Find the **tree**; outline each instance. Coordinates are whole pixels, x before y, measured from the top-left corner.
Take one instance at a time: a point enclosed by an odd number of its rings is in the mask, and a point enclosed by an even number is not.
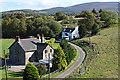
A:
[[[62,25],[59,23],[55,21],[52,20],[48,22],[48,23],[49,28],[53,31],[54,35],[56,33],[60,33],[62,30]]]
[[[74,47],[73,47],[69,44],[68,43],[66,39],[65,38],[63,39],[62,40],[60,44],[65,54],[66,58],[67,64],[70,64],[71,60],[73,60],[73,59],[76,55],[76,51]]]
[[[87,30],[89,34],[89,47],[91,47],[90,43],[91,45],[91,40],[90,40],[92,28],[95,22],[95,17],[93,13],[85,10],[83,10],[80,15],[85,18],[83,19],[85,20],[79,21],[80,22],[77,24],[81,25],[79,24],[85,24]]]
[[[39,65],[37,66],[40,77],[41,79],[42,75],[46,74],[47,70],[47,66],[45,65]]]
[[[37,31],[37,33],[44,34],[45,36],[49,36],[49,34],[50,28],[47,26],[40,26]]]
[[[100,13],[104,10],[100,9],[99,12]]]
[[[93,35],[99,32],[99,25],[95,23],[92,28],[92,35]]]
[[[79,32],[80,38],[82,38],[87,34],[87,30],[85,26],[85,24],[81,24],[79,27]]]
[[[26,66],[23,74],[23,80],[38,80],[39,79],[39,75],[38,70],[33,64],[29,62]]]
[[[104,22],[105,26],[110,26],[112,24],[117,24],[118,22],[118,13],[116,11],[104,10],[103,10],[100,15],[101,16],[101,20],[104,21],[106,22]]]
[[[64,14],[61,12],[57,12],[55,16],[55,19],[58,21],[65,19],[68,19],[68,17]]]
[[[53,67],[53,71],[54,70],[58,69],[63,70],[67,69],[67,65],[66,58],[65,54],[59,44],[57,51],[56,49],[55,52],[53,56],[54,58],[52,63],[53,65],[52,69]]]
[[[95,9],[94,7],[92,11],[94,14],[98,14],[97,13]]]

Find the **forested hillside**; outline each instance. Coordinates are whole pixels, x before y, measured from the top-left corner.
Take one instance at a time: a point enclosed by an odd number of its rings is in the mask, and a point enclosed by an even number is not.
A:
[[[2,22],[2,37],[5,38],[14,38],[18,35],[22,37],[21,38],[32,36],[36,36],[38,34],[44,34],[46,37],[61,37],[61,33],[63,29],[67,26],[71,28],[73,28],[77,26],[79,26],[79,34],[81,38],[87,35],[89,31],[90,33],[91,31],[91,35],[94,35],[98,33],[99,31],[100,26],[101,28],[108,27],[113,24],[117,24],[118,22],[118,13],[114,11],[107,10],[103,10],[101,9],[98,11],[97,12],[95,8],[91,11],[83,10],[81,13],[73,15],[74,16],[67,15],[61,12],[57,12],[55,15],[51,16],[44,16],[36,14],[32,15],[30,14],[32,13],[17,13],[7,14],[3,17]],[[56,35],[57,33],[57,36]]]
[[[55,14],[55,13],[60,11],[61,12],[68,14],[80,13],[81,12],[84,10],[92,11],[93,8],[96,8],[97,11],[100,9],[113,10],[118,12],[118,2],[92,2],[90,3],[85,3],[72,6],[64,7],[56,7],[48,9],[38,10],[24,9],[18,10],[14,10],[2,12],[5,13],[3,14],[8,13],[20,12],[25,13],[35,13],[43,15],[48,15]]]

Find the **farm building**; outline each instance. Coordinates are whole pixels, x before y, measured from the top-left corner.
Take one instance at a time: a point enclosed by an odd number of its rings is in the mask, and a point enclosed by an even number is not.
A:
[[[44,36],[43,34],[41,39],[40,35],[37,35],[37,38],[32,38],[22,39],[21,40],[19,36],[17,36],[16,41],[9,47],[10,57],[10,64],[15,65],[25,65],[29,62],[27,61],[34,62],[39,62],[39,60],[50,59],[48,58],[52,59],[53,58],[54,50],[50,45],[44,42]]]
[[[74,28],[67,28],[67,25],[66,27],[62,32],[62,39],[65,38],[67,39],[65,40],[72,40],[76,38],[79,38],[78,26]]]

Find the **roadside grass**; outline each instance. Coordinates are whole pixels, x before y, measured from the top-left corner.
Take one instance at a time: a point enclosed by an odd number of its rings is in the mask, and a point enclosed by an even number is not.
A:
[[[8,48],[12,45],[15,40],[13,39],[0,39],[0,43],[2,43],[1,47],[2,46],[0,53],[0,57],[4,57],[3,52],[4,49],[6,52],[7,53],[9,53],[9,49]]]
[[[58,72],[55,74],[50,77],[53,78],[59,75],[65,71],[73,65],[78,58],[79,57],[79,53],[77,49],[76,54],[76,56],[75,57],[68,66],[66,70]]]
[[[89,47],[88,42],[88,38],[85,38],[77,40],[72,41],[72,43],[73,43],[79,46],[84,50],[87,55],[85,60],[81,66],[71,74],[67,77],[76,78],[118,78],[118,27],[109,27],[111,28],[107,28],[103,30],[102,30],[100,35],[96,35],[91,37],[91,44],[95,46],[94,47],[95,51],[90,50]],[[96,55],[96,51],[98,53],[91,63],[90,63],[86,69],[86,71],[83,75],[79,76],[81,75],[79,73],[81,69],[86,66],[89,61],[90,59],[91,61],[92,55],[93,57],[95,53]]]
[[[75,57],[68,66],[66,70],[69,68],[73,65],[71,64],[74,64],[77,59],[78,59],[79,55],[78,49],[76,52],[76,56]],[[50,78],[53,78],[59,75],[65,71],[65,70],[63,71],[61,71],[54,74],[50,73],[51,77],[50,75]],[[49,75],[47,74],[42,77],[47,77]]]

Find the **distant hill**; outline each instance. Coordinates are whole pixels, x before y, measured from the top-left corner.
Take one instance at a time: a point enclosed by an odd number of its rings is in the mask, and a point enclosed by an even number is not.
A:
[[[74,12],[75,13],[79,13],[83,10],[85,10],[92,11],[94,7],[98,12],[98,10],[103,9],[109,10],[113,10],[118,12],[118,3],[120,2],[90,2],[92,3],[88,3],[80,4],[76,5],[67,7],[56,7],[48,9],[38,10],[25,9],[17,10],[6,11],[2,13],[11,13],[16,12],[31,13],[43,13],[41,14],[46,13],[55,13],[60,11],[65,13],[69,13]]]
[[[54,12],[59,12],[57,11],[66,12],[72,12],[79,13],[83,10],[85,10],[92,11],[94,7],[98,12],[98,10],[103,9],[109,10],[113,10],[118,12],[118,2],[90,2],[92,3],[88,3],[80,4],[76,5],[67,7],[59,7],[47,9],[42,10],[40,11]]]

